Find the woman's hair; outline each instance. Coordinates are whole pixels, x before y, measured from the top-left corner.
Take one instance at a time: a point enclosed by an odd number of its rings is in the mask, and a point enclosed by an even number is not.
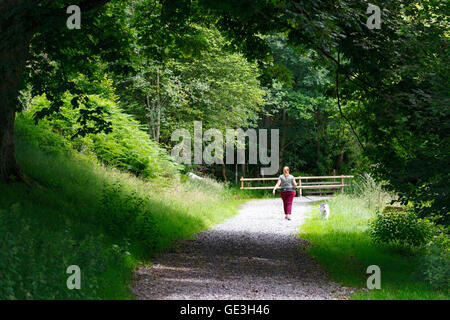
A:
[[[285,174],[285,172],[290,170],[288,166],[284,166],[286,167],[283,167],[283,174]]]

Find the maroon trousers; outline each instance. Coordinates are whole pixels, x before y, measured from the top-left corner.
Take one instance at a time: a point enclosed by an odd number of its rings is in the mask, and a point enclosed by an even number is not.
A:
[[[284,210],[285,214],[291,214],[293,198],[295,197],[296,193],[295,191],[287,191],[285,192],[281,192],[281,197],[283,201]]]

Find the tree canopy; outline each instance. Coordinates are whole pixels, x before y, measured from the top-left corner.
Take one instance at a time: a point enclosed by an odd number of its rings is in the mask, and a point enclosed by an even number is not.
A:
[[[36,114],[36,120],[58,112],[64,104],[63,97],[68,91],[73,95],[71,105],[79,110],[80,136],[114,130],[105,116],[108,111],[89,99],[89,94],[103,94],[99,82],[105,77],[113,79],[121,101],[127,104],[130,111],[145,119],[155,139],[167,140],[167,133],[184,120],[204,117],[215,126],[236,125],[249,126],[257,122],[257,111],[264,105],[265,116],[282,122],[292,118],[297,135],[310,126],[315,138],[302,140],[306,143],[316,142],[316,171],[328,169],[342,157],[361,153],[368,159],[367,167],[397,193],[403,201],[413,201],[421,215],[435,215],[448,224],[448,191],[449,143],[448,72],[449,40],[448,1],[389,0],[373,2],[381,8],[381,28],[367,28],[367,2],[336,0],[293,1],[237,0],[215,1],[209,0],[57,1],[5,0],[0,5],[0,74],[4,80],[0,85],[0,176],[3,181],[20,177],[20,169],[15,161],[13,132],[15,112],[20,111],[18,98],[28,87],[34,96],[46,94],[51,104]],[[82,16],[81,30],[71,30],[66,27],[68,5],[80,5]],[[323,159],[328,152],[336,153],[336,158]],[[268,93],[266,106],[261,99],[264,90]],[[324,140],[331,151],[321,152]],[[86,81],[78,81],[81,74]]]

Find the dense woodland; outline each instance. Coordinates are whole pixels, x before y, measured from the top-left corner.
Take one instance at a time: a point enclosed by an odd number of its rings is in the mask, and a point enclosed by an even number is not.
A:
[[[202,121],[203,130],[214,128],[224,132],[230,128],[280,129],[280,166],[289,166],[293,175],[369,174],[393,194],[398,203],[411,206],[418,217],[426,217],[441,225],[449,225],[450,130],[449,109],[449,2],[438,0],[395,0],[373,1],[381,10],[381,28],[372,30],[368,26],[367,1],[323,0],[304,1],[228,0],[126,0],[57,1],[3,0],[0,4],[0,177],[4,187],[21,183],[33,189],[45,184],[32,164],[21,163],[18,153],[29,145],[52,153],[59,149],[74,150],[106,166],[114,167],[148,181],[178,181],[181,175],[190,171],[234,185],[240,177],[258,177],[261,166],[251,164],[211,164],[179,165],[169,155],[176,142],[170,138],[175,129],[193,130],[194,121]],[[81,29],[67,28],[68,5],[78,5],[81,10]]]
[[[369,169],[385,181],[405,200],[412,199],[431,204],[433,209],[421,208],[427,214],[448,212],[447,173],[441,171],[448,166],[448,4],[444,1],[385,1],[381,2],[383,27],[376,29],[367,28],[366,2],[326,1],[297,2],[235,1],[179,1],[78,1],[83,17],[80,31],[66,28],[66,1],[3,1],[2,6],[2,77],[9,80],[1,83],[2,117],[1,174],[4,180],[21,174],[14,160],[12,133],[15,112],[27,106],[26,97],[47,96],[48,105],[35,112],[35,118],[58,117],[65,95],[72,94],[71,105],[78,110],[76,137],[114,130],[106,116],[109,111],[91,101],[89,95],[97,95],[115,102],[122,110],[135,116],[148,131],[154,141],[167,148],[171,148],[170,134],[175,128],[192,127],[193,120],[202,119],[204,128],[281,128],[280,155],[282,165],[290,165],[293,171],[320,174]],[[258,169],[242,165],[219,169],[215,166],[201,169],[226,179],[233,179],[236,171],[249,176],[257,174]]]

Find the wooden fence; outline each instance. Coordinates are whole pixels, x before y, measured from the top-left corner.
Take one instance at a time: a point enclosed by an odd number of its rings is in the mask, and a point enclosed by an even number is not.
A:
[[[350,175],[343,175],[339,176],[307,176],[295,177],[299,191],[299,196],[303,196],[303,190],[307,191],[309,195],[310,194],[327,194],[337,192],[335,191],[339,190],[344,193],[344,187],[349,186],[344,183],[344,179],[350,179],[354,177]],[[274,189],[275,182],[272,186],[247,187],[243,185],[246,181],[250,182],[259,181],[276,181],[279,179],[277,177],[267,178],[248,178],[240,177],[241,185],[240,189],[256,190],[259,189]]]

